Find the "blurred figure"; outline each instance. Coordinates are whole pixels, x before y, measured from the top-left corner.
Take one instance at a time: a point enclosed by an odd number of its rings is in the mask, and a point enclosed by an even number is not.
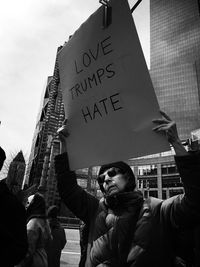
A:
[[[26,213],[27,215],[27,229],[28,241],[29,245],[28,252],[22,262],[17,266],[22,267],[48,267],[47,254],[45,249],[48,242],[50,242],[52,238],[49,225],[46,216],[46,206],[44,196],[39,193],[34,194],[36,195],[31,195],[28,199],[26,207],[27,209]]]
[[[84,267],[85,265],[85,263],[87,255],[87,250],[88,238],[89,230],[89,226],[82,221],[81,220],[80,229],[79,227],[80,241],[80,250],[81,254],[80,256],[79,267]]]
[[[6,267],[12,267],[17,264],[25,257],[28,247],[26,225],[26,212],[24,206],[18,200],[9,190],[4,179],[0,181],[0,209],[1,213],[0,226],[0,254],[1,266]],[[6,155],[3,149],[0,146],[0,171],[2,167],[6,158]]]
[[[48,263],[48,267],[60,267],[60,262],[61,252],[65,245],[67,241],[66,242],[66,237],[64,228],[61,225],[57,217],[58,215],[58,210],[57,206],[53,205],[54,206],[50,206],[48,210],[47,215],[50,227],[52,236],[52,239],[49,243],[48,241],[47,247]]]

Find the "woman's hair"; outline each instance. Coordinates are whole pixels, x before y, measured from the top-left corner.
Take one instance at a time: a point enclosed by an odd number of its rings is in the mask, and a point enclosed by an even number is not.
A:
[[[110,168],[115,167],[119,169],[122,173],[126,175],[127,179],[127,184],[125,190],[126,191],[133,191],[135,189],[136,185],[135,176],[131,168],[127,163],[121,161],[115,162],[107,164],[101,166],[98,175],[104,174],[103,173]],[[104,192],[104,189],[102,184],[99,184],[100,188],[101,191]]]

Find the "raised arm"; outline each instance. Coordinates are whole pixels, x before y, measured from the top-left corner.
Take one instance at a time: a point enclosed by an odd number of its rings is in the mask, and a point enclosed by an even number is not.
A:
[[[62,127],[57,131],[61,144],[61,154],[55,157],[55,171],[57,179],[57,185],[59,193],[61,198],[65,204],[76,216],[82,220],[87,223],[93,216],[98,208],[99,202],[95,197],[88,193],[77,184],[76,176],[75,172],[70,170],[68,159],[67,148],[67,138],[69,134],[66,123],[66,120]]]
[[[179,226],[194,225],[200,222],[200,210],[199,206],[200,198],[200,153],[191,153],[186,151],[179,138],[175,122],[170,119],[168,115],[161,111],[163,118],[154,120],[152,121],[158,125],[152,129],[157,132],[165,132],[167,138],[169,142],[174,148],[176,154],[175,157],[176,164],[183,183],[185,194],[175,196],[164,201],[162,206],[165,214],[169,214],[167,216],[173,225]]]
[[[173,147],[177,156],[183,156],[188,154],[188,153],[182,144],[180,138],[179,138],[177,129],[175,121],[172,121],[171,119],[165,112],[161,111],[160,112],[163,117],[158,119],[154,119],[153,122],[154,123],[158,125],[152,129],[156,132],[164,132],[166,135],[168,141]]]

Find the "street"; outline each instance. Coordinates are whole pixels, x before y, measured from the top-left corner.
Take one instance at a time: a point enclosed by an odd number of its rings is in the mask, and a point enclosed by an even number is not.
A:
[[[60,266],[63,267],[77,267],[79,262],[80,255],[79,236],[79,230],[75,229],[65,229],[66,236],[67,240],[67,243],[62,251],[61,259],[61,263]]]

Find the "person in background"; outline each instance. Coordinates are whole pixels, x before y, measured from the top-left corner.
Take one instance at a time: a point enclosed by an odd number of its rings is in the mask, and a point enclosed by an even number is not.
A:
[[[50,228],[46,216],[46,205],[45,200],[42,194],[36,192],[36,194],[29,196],[26,206],[27,225],[28,245],[29,243],[28,251],[24,259],[20,263],[17,267],[48,267],[47,253],[45,249],[48,243],[52,238]]]
[[[21,202],[19,202],[15,195],[12,194],[9,190],[4,179],[0,181],[0,210],[1,214],[0,225],[0,261],[1,261],[0,265],[3,267],[12,267],[19,263],[23,259],[27,252],[28,244],[27,238],[26,223],[26,213],[25,208]],[[6,158],[5,152],[0,146],[0,171],[3,165]]]
[[[55,157],[55,168],[58,190],[62,200],[65,204],[74,214],[77,217],[89,226],[89,230],[87,246],[87,253],[84,266],[91,267],[157,267],[194,266],[194,240],[190,238],[194,228],[200,223],[200,153],[188,153],[183,146],[179,138],[175,122],[170,119],[168,115],[161,111],[162,117],[154,120],[155,127],[152,129],[157,133],[164,133],[168,141],[173,147],[176,154],[175,159],[177,167],[179,171],[185,192],[165,200],[150,197],[144,200],[142,193],[136,189],[136,183],[134,174],[129,165],[122,161],[110,163],[101,166],[98,175],[98,181],[103,197],[100,201],[80,187],[77,183],[76,178],[76,173],[70,170],[68,161],[67,148],[67,138],[69,134],[65,124],[58,131],[59,136],[61,143],[61,154]]]
[[[60,264],[61,252],[67,242],[64,228],[62,226],[59,221],[57,217],[58,215],[58,210],[57,206],[53,205],[54,206],[50,206],[47,212],[48,221],[50,226],[52,236],[52,240],[49,242],[48,242],[46,250],[47,251],[48,261],[48,267],[60,267]]]
[[[87,225],[82,221],[81,221],[79,229],[80,241],[80,251],[81,255],[80,256],[79,267],[84,267],[85,265],[87,250],[88,238],[89,230],[89,226]]]

